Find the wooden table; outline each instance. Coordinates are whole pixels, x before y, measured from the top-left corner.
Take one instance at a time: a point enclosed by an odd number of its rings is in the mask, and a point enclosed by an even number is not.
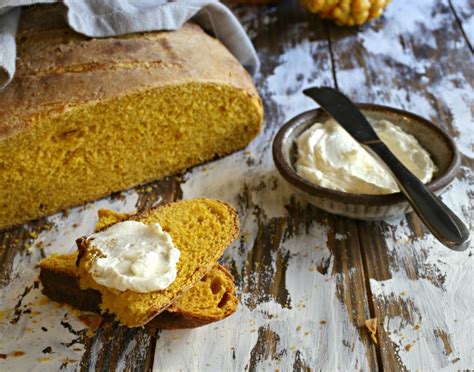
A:
[[[339,28],[299,9],[297,1],[267,7],[233,6],[234,10],[247,29],[258,51],[262,66],[256,81],[265,105],[265,128],[258,138],[244,151],[194,169],[180,177],[168,178],[1,234],[0,255],[1,291],[0,370],[100,369],[225,371],[232,370],[412,370],[429,371],[474,369],[474,304],[472,247],[463,253],[450,252],[434,240],[413,214],[396,221],[362,222],[327,214],[295,197],[276,172],[271,157],[271,140],[280,126],[294,115],[315,106],[301,94],[303,88],[315,85],[335,86],[357,101],[385,104],[412,111],[426,117],[448,130],[456,141],[463,156],[463,167],[442,199],[473,227],[474,94],[473,85],[474,4],[472,0],[394,0],[383,17],[362,28]],[[241,238],[228,249],[223,259],[234,274],[241,303],[238,312],[226,320],[194,330],[148,332],[142,329],[128,329],[114,325],[100,329],[91,337],[86,336],[86,327],[69,309],[46,301],[37,283],[37,264],[42,255],[73,250],[75,237],[92,232],[97,208],[109,207],[122,211],[141,210],[156,204],[199,195],[225,199],[238,208],[242,229]],[[376,346],[364,325],[369,318],[377,318]]]

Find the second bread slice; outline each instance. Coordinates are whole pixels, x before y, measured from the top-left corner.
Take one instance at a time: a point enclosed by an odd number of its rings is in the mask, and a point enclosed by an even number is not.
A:
[[[175,245],[182,252],[177,266],[177,278],[167,289],[148,293],[139,293],[128,290],[122,291],[100,285],[96,283],[88,271],[94,259],[94,250],[89,248],[88,241],[84,238],[78,239],[79,255],[78,262],[81,288],[85,289],[89,288],[98,290],[102,296],[101,310],[110,312],[123,324],[129,327],[137,327],[145,324],[169,306],[185,292],[196,284],[214,266],[225,250],[237,236],[239,231],[239,225],[236,211],[226,203],[220,201],[208,199],[195,199],[186,201],[182,201],[152,209],[142,214],[132,216],[127,219],[142,222],[146,224],[159,223],[165,231],[169,233]]]

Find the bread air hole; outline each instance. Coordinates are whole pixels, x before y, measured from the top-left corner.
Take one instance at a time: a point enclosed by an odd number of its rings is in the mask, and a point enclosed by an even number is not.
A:
[[[219,293],[222,287],[222,281],[220,278],[216,278],[212,280],[211,285],[211,290],[213,294],[215,294]]]
[[[227,292],[226,291],[218,304],[218,308],[222,308],[226,305],[229,298],[229,296]]]

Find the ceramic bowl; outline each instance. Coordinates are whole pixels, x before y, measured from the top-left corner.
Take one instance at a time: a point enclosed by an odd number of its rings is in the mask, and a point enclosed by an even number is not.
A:
[[[338,191],[319,186],[307,180],[299,175],[294,168],[297,152],[295,140],[298,136],[316,122],[324,122],[329,119],[329,115],[322,109],[315,109],[301,114],[288,121],[278,132],[273,142],[273,156],[276,167],[286,181],[310,203],[328,212],[356,219],[369,220],[387,219],[397,217],[411,211],[410,206],[401,192],[383,195],[376,195],[358,194]],[[431,182],[427,185],[429,189],[439,195],[454,178],[460,166],[460,156],[455,144],[446,132],[424,118],[409,112],[384,106],[371,104],[357,104],[358,108],[370,119],[378,120],[385,119],[399,126],[406,132],[416,137],[419,142],[430,154],[437,168],[436,172]]]

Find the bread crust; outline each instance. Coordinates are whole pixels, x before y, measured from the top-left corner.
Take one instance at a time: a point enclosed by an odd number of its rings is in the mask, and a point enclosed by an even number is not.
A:
[[[71,30],[64,20],[64,7],[56,5],[27,8],[23,13],[17,36],[18,58],[15,78],[0,94],[0,140],[4,140],[29,128],[34,117],[49,114],[61,113],[73,108],[116,98],[123,95],[154,88],[191,82],[225,85],[245,91],[263,111],[261,101],[250,77],[242,66],[218,40],[208,35],[197,25],[188,22],[180,30],[140,33],[100,39],[89,38]],[[196,45],[205,52],[196,54]]]

